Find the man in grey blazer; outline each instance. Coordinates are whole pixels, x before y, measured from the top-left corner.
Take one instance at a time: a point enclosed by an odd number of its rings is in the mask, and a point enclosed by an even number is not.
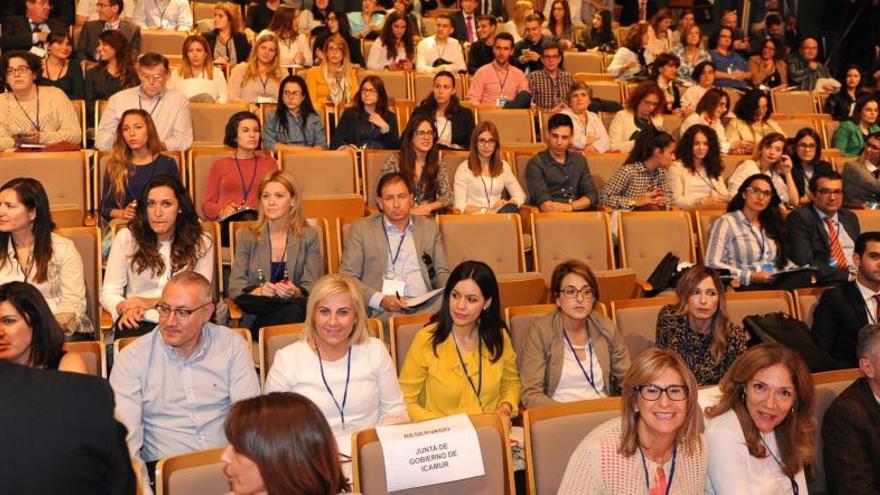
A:
[[[377,186],[378,206],[382,213],[361,220],[351,225],[344,240],[340,272],[354,277],[358,280],[364,299],[368,304],[372,316],[386,320],[395,314],[421,312],[428,312],[438,304],[442,294],[438,294],[419,305],[413,307],[409,300],[445,286],[449,274],[439,227],[435,222],[409,213],[413,203],[413,186],[405,175],[396,172],[382,176]]]
[[[140,52],[141,36],[140,27],[132,22],[121,19],[124,7],[123,0],[97,0],[96,6],[99,20],[89,21],[84,24],[79,37],[76,49],[77,56],[80,60],[97,61],[96,52],[100,34],[106,30],[118,30],[128,41],[132,53],[135,59]]]
[[[865,146],[860,156],[854,161],[846,163],[843,173],[845,200],[845,205],[869,205],[880,202],[880,168],[880,131],[870,134],[865,140]]]

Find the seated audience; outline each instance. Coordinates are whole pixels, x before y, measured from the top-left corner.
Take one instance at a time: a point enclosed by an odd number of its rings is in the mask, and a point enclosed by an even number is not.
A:
[[[151,2],[144,0],[138,0],[133,11],[133,22],[143,28],[151,30],[191,31],[193,27],[193,14],[189,2],[185,0],[171,0],[161,3],[157,1]]]
[[[282,5],[276,11],[268,27],[263,33],[273,33],[278,41],[278,52],[279,64],[284,67],[301,66],[311,66],[313,62],[312,53],[306,33],[299,32],[296,22],[298,10],[290,6]]]
[[[337,441],[340,452],[351,454],[351,433],[380,425],[408,422],[409,418],[398,381],[395,366],[387,349],[381,340],[369,334],[367,316],[363,300],[355,280],[347,275],[331,274],[317,280],[309,297],[304,327],[300,338],[295,342],[278,350],[266,379],[265,392],[293,392],[302,393],[316,404],[328,422]]]
[[[340,118],[330,144],[330,149],[336,149],[346,146],[356,149],[385,149],[392,150],[400,148],[400,142],[397,117],[389,108],[389,101],[382,79],[375,75],[368,75],[362,81],[355,95],[351,107],[345,109]]]
[[[453,206],[453,193],[445,162],[439,155],[439,147],[436,141],[437,131],[431,118],[424,114],[411,119],[401,137],[400,153],[389,156],[381,168],[380,175],[401,171],[413,185],[413,202],[412,213],[418,215],[432,215],[440,210]]]
[[[473,132],[468,158],[458,166],[454,179],[454,207],[465,214],[508,213],[517,213],[520,206],[526,201],[526,196],[515,174],[508,163],[501,159],[501,144],[497,127],[491,121],[481,121]],[[510,199],[504,199],[502,196],[505,191]],[[495,178],[499,179],[496,187]]]
[[[477,15],[490,15],[506,23],[509,19],[508,12],[504,1],[498,0],[481,0],[478,5]]]
[[[104,0],[96,11],[96,18],[84,23],[79,33],[76,49],[76,58],[82,61],[90,61],[101,62],[99,47],[101,34],[110,31],[119,32],[126,41],[126,46],[130,48],[132,56],[136,57],[140,53],[141,39],[141,31],[139,26],[130,21],[130,14],[127,19],[122,19],[124,2],[125,10],[129,10],[136,2],[120,0]],[[89,0],[79,0],[79,6],[87,4]]]
[[[420,1],[417,8],[413,0],[394,0],[393,4],[389,10],[389,15],[393,10],[403,15],[407,22],[409,28],[415,37],[425,38],[428,35],[426,26],[420,13],[422,5]]]
[[[542,17],[537,14],[533,14],[525,18],[525,34],[523,38],[515,43],[514,50],[511,60],[511,64],[520,69],[526,74],[536,71],[541,70],[543,67],[541,60],[544,45],[554,39],[550,36],[544,35],[542,29]]]
[[[709,39],[709,54],[716,71],[716,86],[723,87],[731,87],[744,90],[749,87],[750,76],[748,64],[736,50],[734,46],[734,32],[731,28],[723,26],[715,31]]]
[[[361,11],[348,12],[347,16],[351,29],[352,35],[359,39],[375,39],[381,30],[385,21],[385,14],[379,6],[377,0],[361,0]]]
[[[468,149],[474,127],[474,115],[471,109],[462,106],[456,93],[456,78],[451,72],[441,71],[435,75],[433,81],[432,92],[413,110],[411,118],[422,115],[433,118],[435,126],[438,131],[437,144],[443,148]]]
[[[590,23],[584,30],[581,42],[584,47],[588,50],[594,50],[601,53],[612,53],[616,51],[618,47],[615,33],[612,30],[612,19],[611,12],[607,7],[594,12],[590,18]],[[590,2],[582,4],[586,7]]]
[[[574,495],[586,493],[671,493],[687,495],[703,494],[706,484],[708,450],[701,431],[702,414],[698,401],[698,385],[686,364],[675,351],[661,349],[649,349],[636,357],[623,378],[620,416],[609,420],[591,430],[572,454],[560,484],[559,495]]]
[[[673,204],[673,198],[666,172],[675,160],[675,140],[665,131],[652,129],[641,132],[623,166],[617,169],[602,191],[601,204],[609,208],[624,210],[670,210]]]
[[[191,271],[181,271],[167,282],[156,305],[160,321],[154,330],[126,346],[116,358],[110,377],[116,403],[116,415],[128,430],[127,442],[132,461],[139,468],[145,483],[158,460],[166,457],[225,446],[223,425],[232,404],[260,394],[259,382],[253,366],[253,358],[245,340],[235,331],[209,322],[214,313],[211,282],[203,276]]]
[[[42,61],[42,69],[38,84],[42,86],[53,86],[60,89],[72,100],[79,100],[84,99],[84,80],[81,63],[72,57],[73,53],[72,39],[67,32],[52,32],[48,37],[46,43],[46,51],[47,55]]]
[[[679,48],[686,43],[685,39],[693,26],[697,25],[696,21],[696,17],[693,9],[685,8],[680,10],[679,9],[677,21],[672,28],[672,40],[673,48],[675,49]]]
[[[571,84],[567,97],[567,106],[560,113],[567,115],[571,118],[573,125],[572,145],[571,150],[578,153],[583,152],[589,152],[604,153],[610,150],[610,141],[602,119],[595,113],[588,110],[593,98],[592,90],[585,82],[577,81]]]
[[[28,280],[14,280],[15,276],[9,277],[8,260],[4,260],[4,267],[0,268],[4,273],[0,277],[3,281],[0,285],[0,362],[8,362],[39,369],[89,374],[88,366],[84,358],[79,353],[63,350],[66,330],[56,318],[58,314],[52,310],[37,286]],[[72,241],[65,239],[70,245],[66,247],[76,253]],[[76,255],[80,265],[80,282],[82,278],[81,260]]]
[[[698,75],[694,75],[697,65],[704,62],[711,63],[711,58],[706,50],[702,45],[702,31],[699,25],[695,24],[682,33],[680,46],[673,53],[679,58],[680,64],[677,70],[678,80],[687,83],[697,83],[696,87],[701,85]],[[682,106],[685,106],[684,101]]]
[[[513,108],[525,108],[529,106],[530,100],[528,84],[525,74],[519,69],[511,65],[510,61],[513,50],[513,38],[507,33],[499,33],[495,38],[493,49],[494,58],[493,62],[478,69],[474,75],[467,94],[467,100],[475,106],[489,106]]]
[[[828,69],[818,58],[818,52],[819,48],[817,40],[811,37],[807,37],[802,40],[800,45],[798,54],[793,54],[788,61],[788,73],[791,84],[795,89],[805,91],[813,91],[813,90],[829,93],[836,91],[835,86],[826,83],[819,87],[817,83],[822,79],[830,79],[830,74]]]
[[[53,32],[68,33],[70,23],[54,18],[50,18],[50,12],[53,6],[50,0],[20,0],[14,3],[24,6],[24,12],[9,12],[2,23],[2,35],[0,35],[0,48],[5,53],[17,50],[28,51],[36,48],[35,56],[43,59],[49,34]],[[59,6],[65,3],[59,1]],[[7,2],[11,6],[13,1]]]
[[[715,67],[710,60],[704,60],[696,64],[693,69],[691,76],[696,84],[686,89],[681,98],[681,104],[683,108],[696,108],[696,106],[708,90],[713,88],[715,84]]]
[[[209,44],[209,52],[214,63],[224,69],[235,66],[248,60],[251,52],[251,45],[244,31],[240,8],[234,3],[227,2],[214,5],[213,16],[214,30],[202,34]]]
[[[540,111],[556,112],[563,110],[566,106],[566,99],[574,80],[571,73],[563,71],[561,67],[563,54],[558,44],[552,40],[545,43],[541,57],[542,68],[531,72],[527,75],[527,79],[533,103]]]
[[[749,177],[755,174],[762,174],[768,177],[783,207],[792,208],[800,203],[800,196],[793,175],[793,166],[791,158],[785,152],[786,139],[781,134],[772,133],[765,136],[756,147],[751,160],[745,160],[739,164],[728,179],[728,189],[732,192],[737,191],[742,183]]]
[[[416,50],[416,71],[423,73],[436,73],[442,71],[448,71],[454,73],[466,71],[466,65],[463,52],[460,43],[456,39],[451,37],[452,33],[452,16],[446,13],[441,13],[436,18],[436,35],[423,38],[418,44]]]
[[[264,148],[268,151],[275,151],[276,144],[294,145],[320,149],[328,147],[325,129],[322,118],[317,113],[312,103],[307,84],[303,78],[297,75],[286,76],[280,85],[279,96],[275,111],[271,111],[267,113],[264,131]]]
[[[720,383],[722,395],[717,404],[706,409],[705,437],[709,453],[709,462],[706,494],[746,493],[808,493],[804,470],[815,458],[814,434],[816,429],[815,410],[815,391],[807,366],[796,351],[778,344],[762,344],[750,349],[740,356],[726,372]]]
[[[331,4],[331,0],[315,0],[310,8],[304,7],[298,18],[298,27],[299,31],[314,36],[319,32],[327,30],[327,21],[330,13],[333,12]]]
[[[38,86],[36,82],[40,74],[41,68],[40,60],[32,53],[21,51],[11,51],[4,54],[0,66],[0,72],[5,75],[5,81],[10,91],[0,94],[0,115],[5,116],[0,123],[0,151],[6,151],[23,146],[36,147],[54,151],[79,149],[82,142],[81,126],[79,117],[74,106],[62,90],[54,87]]]
[[[156,175],[145,185],[135,207],[134,217],[114,237],[106,263],[100,298],[101,307],[110,313],[119,336],[139,335],[151,330],[158,320],[157,316],[152,310],[169,280],[174,274],[187,270],[194,270],[209,280],[214,276],[214,249],[212,236],[203,230],[189,195],[177,177],[166,175]]]
[[[254,47],[247,62],[240,63],[233,68],[230,74],[228,84],[228,98],[229,102],[267,103],[274,103],[281,81],[285,77],[285,73],[280,67],[278,50],[279,46],[278,40],[273,33],[261,33],[254,43]]]
[[[467,73],[473,76],[479,68],[485,65],[491,64],[494,59],[493,47],[497,28],[497,19],[490,16],[482,16],[477,19],[477,39],[470,44],[467,60]]]
[[[878,169],[880,165],[880,132],[872,132],[865,140],[865,145],[861,154],[853,161],[846,163],[843,169],[845,204],[855,207],[864,206],[873,209],[875,204],[880,202],[880,173]]]
[[[818,132],[814,128],[806,127],[798,131],[794,138],[790,142],[790,146],[794,148],[794,152],[791,156],[793,164],[792,175],[799,194],[801,204],[807,204],[812,198],[809,189],[809,182],[816,173],[822,171],[830,171],[834,168],[830,163],[822,158],[822,140]]]
[[[413,60],[415,60],[415,43],[414,39],[415,33],[411,32],[405,16],[393,11],[388,17],[378,39],[372,44],[367,61],[367,69],[380,71],[384,70],[397,71],[412,71],[415,67]]]
[[[255,315],[256,319],[251,326],[254,334],[258,334],[259,329],[265,326],[303,322],[306,315],[306,299],[314,281],[324,273],[321,249],[322,238],[320,233],[306,223],[303,214],[301,194],[292,175],[287,171],[273,170],[261,178],[259,192],[258,220],[237,231],[234,256],[229,281],[229,297],[240,301],[242,310]],[[239,297],[245,294],[273,298],[271,307],[256,302],[252,311]]]
[[[531,157],[526,166],[526,177],[530,203],[542,211],[553,212],[560,212],[595,209],[598,203],[598,194],[592,179],[587,162],[583,155],[570,150],[572,143],[573,121],[568,114],[554,114],[548,121],[544,138],[547,143],[547,149]]]
[[[611,151],[618,151],[627,152],[631,151],[640,134],[649,129],[663,129],[662,104],[666,101],[664,92],[653,82],[644,82],[631,91],[629,97],[624,108],[616,113],[608,129]]]
[[[746,92],[737,102],[734,108],[735,118],[730,121],[726,128],[727,139],[731,142],[731,153],[740,154],[749,154],[757,151],[756,145],[770,134],[777,133],[784,137],[785,133],[778,123],[772,119],[772,109],[769,94],[760,90],[752,90]]]
[[[669,53],[662,53],[656,57],[650,68],[651,79],[656,83],[663,93],[665,98],[661,106],[662,113],[674,113],[678,115],[684,115],[683,110],[681,107],[681,94],[675,82],[675,80],[680,62],[676,56]]]
[[[857,352],[858,331],[867,324],[876,324],[878,312],[878,299],[876,295],[880,290],[880,276],[876,271],[876,259],[880,259],[880,233],[873,231],[861,233],[856,239],[851,260],[856,271],[855,278],[823,292],[813,314],[812,335],[815,342],[836,360],[841,368],[851,368],[858,367],[860,357]]]
[[[107,100],[112,96],[122,90],[138,86],[140,82],[132,53],[123,34],[119,31],[110,30],[99,33],[97,45],[97,56],[98,64],[87,71],[85,79],[86,117],[89,124],[94,125],[94,108],[96,100]]]
[[[874,95],[867,95],[859,98],[855,104],[852,116],[849,120],[841,122],[833,137],[833,147],[839,149],[846,156],[857,156],[861,154],[865,146],[866,137],[871,134],[880,131],[880,124],[878,124],[878,112],[880,112],[880,103]]]
[[[648,28],[649,38],[646,50],[655,58],[662,54],[672,54],[673,50],[673,39],[671,27],[673,23],[673,16],[670,10],[666,8],[662,8],[649,19]]]
[[[721,159],[721,149],[716,133],[709,127],[703,124],[695,124],[686,130],[677,144],[675,154],[677,158],[666,172],[673,197],[674,206],[683,209],[726,209],[729,193],[722,176],[724,165]]]
[[[314,37],[313,46],[313,53],[315,65],[317,65],[326,58],[325,47],[328,38],[335,35],[339,35],[347,46],[348,50],[348,58],[351,63],[363,67],[365,66],[364,57],[361,48],[361,41],[352,35],[348,19],[344,12],[330,12],[327,17],[326,26],[326,30],[322,30],[318,35]]]
[[[779,56],[783,57],[787,55],[788,49],[786,46],[786,31],[784,22],[781,15],[775,12],[767,14],[764,18],[764,29],[751,29],[751,33],[749,39],[749,46],[752,51],[760,55],[765,41],[771,39],[777,42],[777,46],[779,49]]]
[[[227,83],[223,70],[217,65],[213,64],[211,50],[207,40],[200,35],[190,35],[184,41],[182,47],[182,66],[173,72],[169,86],[182,94],[192,101],[204,103],[227,103]]]
[[[843,207],[843,177],[831,168],[817,171],[810,180],[811,204],[805,204],[791,212],[786,219],[788,236],[791,244],[789,256],[792,262],[802,266],[809,265],[817,269],[817,283],[823,286],[840,284],[848,281],[856,270],[851,265],[855,239],[859,237],[860,229],[858,217],[851,211]]]
[[[554,310],[533,320],[517,358],[522,382],[522,401],[526,408],[619,395],[624,377],[631,365],[629,352],[614,322],[594,310],[600,293],[595,274],[584,262],[576,260],[567,260],[556,266],[551,279],[551,297],[556,306]]]
[[[373,317],[378,317],[386,321],[392,316],[406,312],[424,312],[434,309],[438,302],[436,296],[419,306],[410,306],[406,299],[423,295],[437,288],[444,286],[449,275],[439,228],[435,221],[411,214],[413,199],[413,186],[408,176],[401,172],[394,172],[381,176],[377,185],[378,206],[380,214],[358,220],[349,227],[344,242],[345,248],[338,272],[358,278],[358,285]],[[394,255],[388,247],[394,245]]]
[[[658,348],[674,350],[680,354],[700,386],[717,384],[739,355],[746,351],[750,335],[739,325],[735,325],[730,321],[726,307],[725,287],[716,271],[703,265],[695,265],[687,270],[679,280],[675,288],[677,303],[661,307],[658,315],[655,341]]]
[[[728,112],[730,99],[727,93],[718,89],[713,88],[708,90],[698,102],[692,113],[684,119],[678,132],[682,135],[693,125],[703,125],[709,127],[715,134],[722,153],[728,153],[731,149],[731,144],[727,139],[725,132],[723,121]]]
[[[568,1],[560,0],[554,0],[548,3],[550,6],[550,15],[544,15],[548,19],[544,24],[544,28],[548,30],[550,37],[557,41],[559,47],[563,50],[569,50],[575,47],[576,40],[575,25],[572,19],[571,7]]]
[[[109,1],[99,7],[96,0],[78,0],[75,13],[76,15],[75,26],[82,26],[89,21],[99,20],[101,16],[99,10],[108,8],[107,6],[113,6],[118,4]],[[119,5],[119,17],[131,23],[135,2],[125,2],[123,6],[121,2]]]
[[[254,33],[260,33],[268,27],[275,13],[282,3],[281,0],[260,0],[247,9],[247,16],[245,25]]]
[[[517,414],[521,393],[520,377],[516,365],[516,355],[501,315],[498,284],[495,275],[487,264],[479,261],[464,261],[453,270],[444,289],[441,307],[432,317],[430,324],[419,331],[414,338],[400,373],[400,385],[411,419],[417,421],[457,414],[497,413],[509,424],[511,418]]]
[[[523,38],[525,30],[525,18],[534,13],[534,7],[531,0],[518,0],[514,3],[513,14],[509,20],[504,23],[503,28],[503,32],[509,33],[512,37],[514,44]]]
[[[332,432],[320,409],[304,395],[290,392],[276,392],[240,401],[234,404],[230,410],[224,428],[228,443],[222,455],[223,469],[234,494],[277,493],[314,493],[331,494],[348,493],[351,488],[340,462],[340,449],[336,446]]]
[[[357,93],[358,81],[349,54],[349,47],[342,36],[336,35],[330,35],[323,46],[324,57],[320,64],[310,68],[306,73],[305,79],[312,102],[313,107],[317,109],[323,109],[326,103],[349,106]]]
[[[880,377],[877,366],[880,359],[880,327],[876,323],[863,327],[859,332],[857,355],[859,359],[859,367],[865,376],[858,378],[835,398],[825,413],[821,429],[823,444],[823,459],[826,481],[829,493],[854,494],[864,495],[880,490],[880,445],[878,441],[880,429],[880,419],[876,397],[880,395]]]
[[[858,99],[867,94],[863,84],[863,80],[860,68],[856,65],[851,65],[846,67],[840,90],[828,95],[823,106],[823,112],[827,114],[831,114],[834,120],[839,121],[847,121],[851,119],[854,113],[854,109]]]
[[[470,44],[476,42],[478,38],[477,27],[477,14],[478,0],[460,0],[460,9],[452,14],[452,24],[453,30],[452,35],[463,47],[466,42]]]
[[[146,53],[139,58],[137,64],[140,85],[120,91],[110,97],[100,119],[100,124],[96,130],[95,147],[102,151],[110,151],[114,142],[117,128],[123,113],[127,110],[134,108],[144,109],[150,113],[160,138],[163,149],[170,151],[186,151],[193,142],[192,122],[188,98],[182,94],[172,89],[165,89],[169,74],[169,62],[167,58],[157,53]]]
[[[615,51],[612,59],[606,68],[606,72],[615,76],[618,81],[640,80],[648,77],[648,65],[653,62],[653,56],[647,50],[647,45],[649,40],[648,23],[639,23],[629,29],[624,44]]]
[[[207,220],[224,222],[234,216],[234,220],[243,220],[242,214],[252,215],[260,203],[260,194],[254,186],[261,184],[262,179],[272,172],[278,169],[278,164],[272,156],[261,152],[261,125],[258,117],[251,112],[241,111],[231,116],[225,127],[224,145],[233,149],[232,156],[216,160],[211,166],[201,205],[202,213]]]
[[[730,47],[743,57],[747,56],[751,50],[750,40],[738,21],[738,13],[734,10],[725,10],[722,15],[720,21],[720,27],[728,28],[731,32],[732,43]]]
[[[787,66],[784,60],[784,45],[774,39],[770,38],[762,42],[759,53],[752,56],[748,59],[749,72],[752,84],[757,87],[763,87],[767,89],[785,89],[788,85]]]

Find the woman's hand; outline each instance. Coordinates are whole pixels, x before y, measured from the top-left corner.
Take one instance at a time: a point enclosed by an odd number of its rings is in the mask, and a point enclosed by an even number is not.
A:
[[[119,316],[119,326],[124,328],[133,329],[138,327],[147,307],[146,301],[137,297],[132,297],[119,303],[116,308],[116,311]]]
[[[780,158],[776,165],[776,169],[779,174],[785,176],[789,175],[792,170],[793,166],[791,159],[788,155],[783,154]]]
[[[428,216],[432,214],[432,211],[429,205],[425,204],[421,205],[415,206],[411,208],[410,213],[413,214],[423,216]]]
[[[369,119],[370,122],[378,127],[381,133],[384,134],[388,133],[390,130],[390,126],[379,114],[374,112],[370,114]]]
[[[296,298],[300,297],[302,294],[301,290],[294,284],[288,280],[285,280],[276,284],[275,285],[276,293],[278,297],[289,299]]]
[[[225,217],[234,213],[238,210],[238,205],[235,204],[230,202],[225,206],[221,209],[219,216],[220,217]]]
[[[505,423],[508,430],[510,429],[511,425],[511,420],[513,408],[509,403],[503,401],[496,412],[500,415],[502,419]]]
[[[772,282],[775,277],[773,273],[769,272],[762,271],[760,272],[756,272],[752,273],[750,278],[752,283],[768,283]]]

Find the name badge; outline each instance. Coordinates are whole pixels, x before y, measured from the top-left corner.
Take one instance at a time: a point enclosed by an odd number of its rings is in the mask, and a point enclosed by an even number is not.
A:
[[[260,104],[269,103],[275,103],[276,101],[270,96],[263,95],[259,95],[257,98],[256,103]]]
[[[506,105],[508,103],[508,99],[504,97],[501,97],[496,100],[496,105],[500,107],[502,107]]]
[[[36,56],[41,59],[45,58],[47,54],[46,50],[45,49],[38,46],[32,46],[30,50],[30,53]]]
[[[383,279],[382,294],[386,295],[395,296],[400,295],[402,296],[405,290],[406,284],[403,280],[399,280],[387,278]]]
[[[767,272],[773,272],[775,268],[775,264],[773,262],[769,261],[765,261],[760,263],[759,262],[758,271]]]

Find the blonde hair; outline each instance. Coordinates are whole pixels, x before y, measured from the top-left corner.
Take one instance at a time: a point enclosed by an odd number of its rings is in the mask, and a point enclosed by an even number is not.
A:
[[[517,0],[513,8],[513,14],[510,19],[514,21],[517,32],[522,35],[526,14],[528,10],[534,11],[534,6],[531,0]]]
[[[270,67],[269,77],[273,77],[279,81],[284,77],[280,67],[279,46],[278,39],[272,32],[263,32],[255,40],[251,53],[247,62],[247,68],[243,77],[242,84],[252,79],[259,78],[258,55],[260,45],[264,43],[274,43],[276,50],[273,60]]]
[[[133,108],[124,112],[117,126],[113,147],[106,163],[106,172],[112,184],[113,198],[119,207],[124,209],[126,205],[122,204],[126,197],[126,184],[134,169],[132,162],[132,151],[125,140],[123,129],[126,118],[133,115],[141,117],[147,129],[147,141],[144,145],[155,159],[161,152],[161,142],[154,123],[149,113],[141,109]]]
[[[260,234],[268,222],[261,199],[264,189],[271,183],[275,182],[281,184],[290,193],[292,202],[290,211],[288,213],[288,226],[292,233],[298,237],[302,237],[306,224],[303,213],[301,194],[295,179],[291,173],[283,170],[274,170],[261,179],[258,190],[258,198],[260,198],[258,209],[258,216],[257,220],[251,223],[249,228],[257,239],[261,239]]]
[[[214,6],[213,11],[215,12],[219,10],[224,12],[229,20],[230,29],[231,33],[236,33],[241,32],[244,23],[241,17],[241,9],[236,5],[229,2],[222,2],[224,3],[219,3]]]
[[[303,331],[300,338],[307,341],[315,341],[317,334],[317,330],[315,326],[315,314],[318,304],[328,296],[344,293],[348,293],[353,309],[357,315],[357,319],[349,337],[352,345],[364,344],[369,337],[367,326],[367,316],[363,298],[354,278],[338,273],[324,275],[313,284],[307,301],[306,314]]]
[[[211,49],[206,39],[201,34],[189,35],[184,41],[182,49],[182,65],[180,71],[180,76],[184,79],[193,78],[194,74],[187,55],[188,50],[192,44],[197,43],[201,44],[205,52],[206,56],[202,70],[209,80],[213,80],[213,61]]]
[[[343,55],[342,68],[343,74],[348,74],[352,69],[350,60],[351,58],[348,44],[342,36],[338,34],[334,34],[327,38],[322,48],[324,55],[321,64],[321,68],[328,67],[329,69],[327,51],[331,44],[332,44],[341,48]]]

